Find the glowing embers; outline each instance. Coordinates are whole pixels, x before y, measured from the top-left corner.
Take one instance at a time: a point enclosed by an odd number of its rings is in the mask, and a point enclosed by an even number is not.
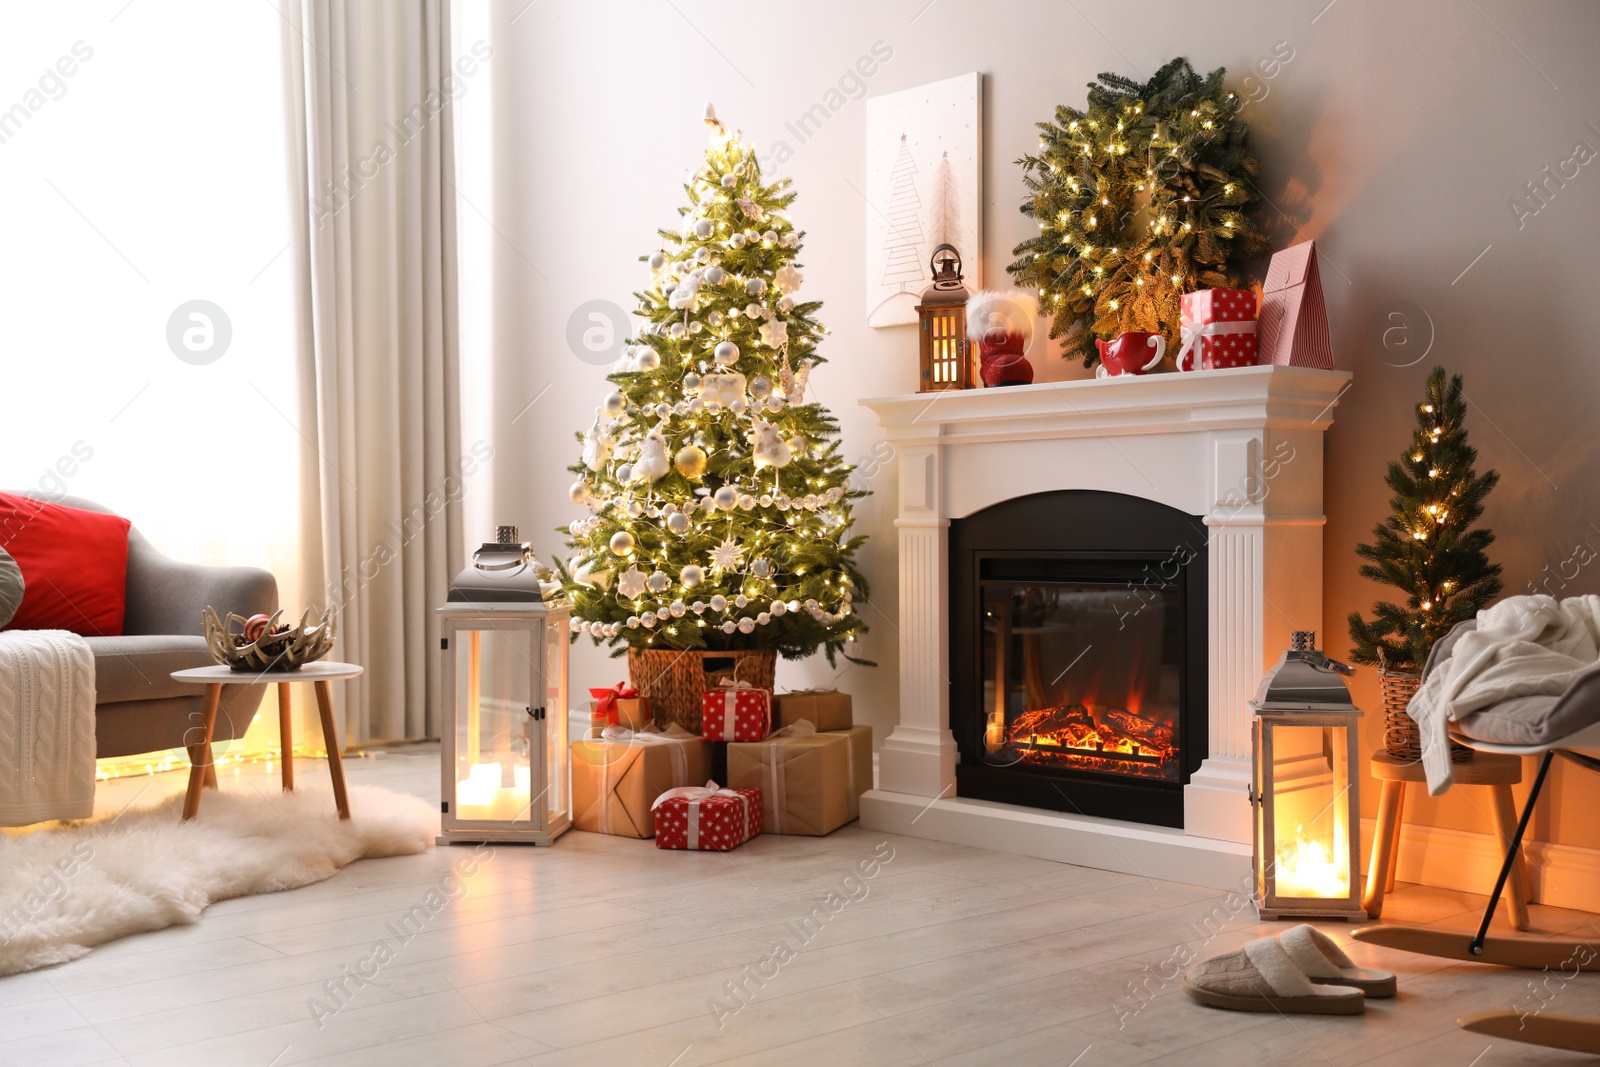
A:
[[[1113,705],[1093,708],[1077,703],[1022,712],[1007,725],[991,721],[986,737],[991,756],[1002,762],[1010,761],[1149,778],[1177,780],[1179,775],[1178,749],[1172,725]]]

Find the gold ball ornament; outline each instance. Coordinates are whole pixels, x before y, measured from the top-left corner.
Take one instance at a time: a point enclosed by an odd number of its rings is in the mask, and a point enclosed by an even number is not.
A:
[[[676,469],[681,475],[691,478],[698,478],[706,472],[708,464],[708,458],[706,452],[696,445],[687,445],[676,453],[674,461]]]

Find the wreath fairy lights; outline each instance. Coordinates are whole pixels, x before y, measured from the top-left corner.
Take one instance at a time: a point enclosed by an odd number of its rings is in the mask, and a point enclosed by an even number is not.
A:
[[[1201,78],[1182,57],[1168,62],[1146,84],[1105,72],[1088,88],[1087,110],[1058,106],[1053,121],[1040,123],[1039,151],[1020,159],[1028,192],[1021,213],[1037,220],[1039,233],[1013,249],[1018,258],[1008,269],[1018,284],[1038,289],[1040,314],[1052,316],[1050,336],[1063,340],[1066,356],[1080,358],[1087,368],[1099,360],[1093,341],[1136,330],[1164,334],[1171,352],[1179,349],[1180,295],[1197,289],[1239,287],[1241,275],[1233,261],[1268,252],[1269,243],[1246,212],[1261,199],[1252,181],[1260,165],[1247,149],[1247,126],[1239,117],[1242,99],[1223,88],[1223,67]]]

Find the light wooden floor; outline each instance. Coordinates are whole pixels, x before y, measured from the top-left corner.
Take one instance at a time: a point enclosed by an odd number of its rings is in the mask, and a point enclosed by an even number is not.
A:
[[[501,847],[455,893],[428,900],[470,848],[359,863],[315,887],[217,904],[197,924],[126,939],[64,966],[0,980],[0,1064],[279,1065],[308,1062],[347,1065],[635,1064],[683,1067],[704,1063],[1062,1065],[1433,1064],[1481,1067],[1594,1061],[1484,1040],[1454,1028],[1457,1015],[1500,1008],[1600,1015],[1600,977],[1557,978],[1352,949],[1361,962],[1399,971],[1402,995],[1349,1019],[1228,1013],[1191,1004],[1173,979],[1183,959],[1229,949],[1273,930],[1213,890],[869,832],[850,826],[824,839],[765,836],[728,855],[659,852],[649,843],[571,832],[552,849]],[[437,751],[423,748],[348,763],[351,779],[437,798]],[[1466,926],[1479,897],[1402,887],[1385,918]],[[182,787],[180,774],[103,785],[99,804],[114,812],[144,788],[143,801]],[[1596,932],[1586,914],[1534,907],[1539,929]],[[855,898],[808,929],[797,926],[831,890]],[[886,842],[894,857],[871,879],[845,879]],[[322,763],[297,766],[302,787],[327,777]],[[394,932],[409,913],[416,933],[403,941]],[[744,981],[743,1007],[726,987]],[[377,945],[393,957],[374,969]]]

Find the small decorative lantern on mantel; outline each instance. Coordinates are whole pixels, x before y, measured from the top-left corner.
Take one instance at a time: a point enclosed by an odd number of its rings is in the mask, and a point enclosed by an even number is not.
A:
[[[1254,709],[1252,791],[1256,903],[1262,920],[1294,916],[1365,921],[1358,877],[1360,844],[1357,752],[1360,709],[1354,705],[1342,676],[1354,671],[1317,651],[1312,631],[1293,631],[1290,648],[1262,681],[1250,706]]]
[[[530,545],[520,543],[517,527],[497,527],[495,542],[483,544],[450,586],[446,604],[437,610],[442,622],[443,686],[441,832],[437,843],[516,842],[548,845],[571,826],[567,774],[568,606],[545,601]]]
[[[966,304],[970,294],[962,280],[962,262],[958,250],[950,244],[940,244],[932,252],[929,263],[932,280],[915,309],[919,319],[920,355],[920,392],[970,388],[971,376],[966,320]]]

